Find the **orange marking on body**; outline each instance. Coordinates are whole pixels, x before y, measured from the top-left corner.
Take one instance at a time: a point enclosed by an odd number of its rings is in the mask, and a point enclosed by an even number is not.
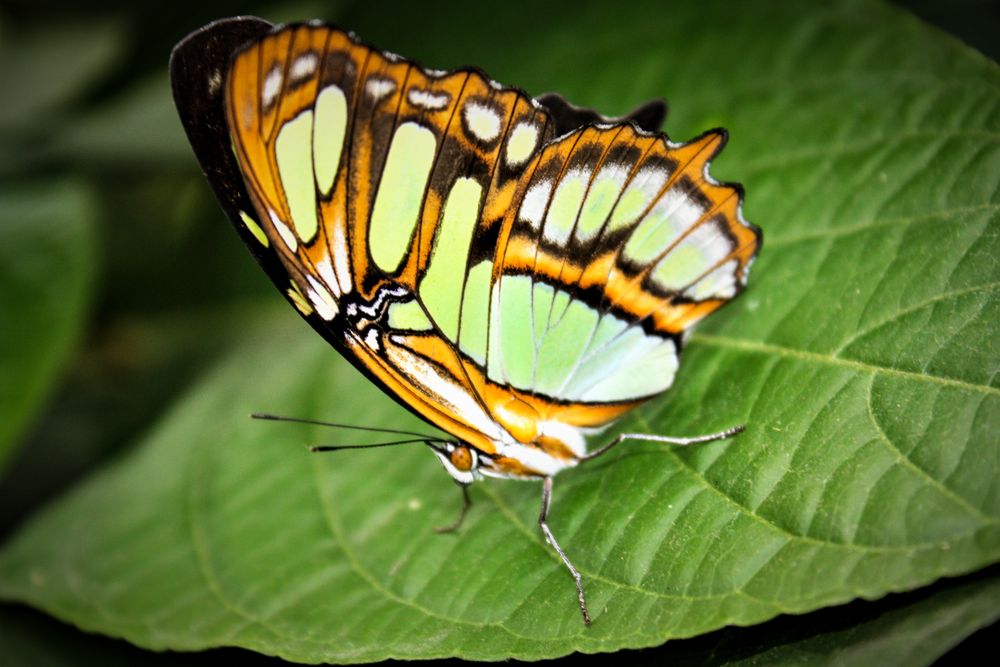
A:
[[[561,440],[553,436],[543,434],[536,437],[532,444],[540,448],[552,457],[565,461],[575,460],[578,456],[570,447]]]
[[[541,418],[536,409],[529,403],[521,399],[512,391],[508,388],[490,383],[487,399],[491,413],[502,426],[519,442],[532,445],[538,437],[538,423]]]
[[[471,452],[468,447],[459,445],[453,449],[449,457],[452,464],[455,468],[461,471],[468,471],[472,469],[473,463],[473,458]]]

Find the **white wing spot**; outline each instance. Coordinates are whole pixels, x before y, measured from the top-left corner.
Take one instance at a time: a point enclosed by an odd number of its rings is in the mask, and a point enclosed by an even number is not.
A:
[[[572,450],[578,456],[583,456],[586,452],[586,443],[580,428],[566,423],[553,420],[540,421],[538,425],[540,434],[557,438]]]
[[[445,108],[448,104],[450,100],[450,96],[443,92],[439,93],[415,88],[411,88],[408,93],[408,100],[412,105],[432,110],[437,110]]]
[[[262,104],[266,108],[272,105],[280,91],[283,81],[283,75],[281,69],[276,64],[267,75],[265,79],[262,91]]]
[[[486,437],[498,443],[508,440],[510,436],[503,430],[499,424],[484,411],[476,399],[463,387],[450,378],[446,378],[437,368],[424,359],[410,352],[405,346],[388,345],[385,354],[396,367],[404,370],[407,376],[415,385],[425,388],[427,393],[436,397],[452,413],[462,415],[464,420]]]
[[[216,69],[210,74],[208,82],[208,92],[210,96],[216,95],[220,89],[222,84],[221,70]]]
[[[520,218],[529,223],[536,231],[540,227],[550,195],[552,184],[550,180],[543,180],[531,186],[525,195],[520,208]]]
[[[365,88],[367,93],[373,102],[377,102],[391,93],[395,88],[395,82],[389,79],[378,77],[372,77],[367,82]]]
[[[365,336],[365,343],[371,348],[375,350],[379,350],[379,346],[378,331],[374,328],[370,328]]]
[[[319,62],[316,53],[309,52],[300,56],[293,62],[290,72],[290,80],[297,81],[310,77],[316,70]]]
[[[501,120],[499,114],[493,109],[483,104],[473,101],[466,104],[464,114],[468,130],[478,139],[485,142],[493,141],[499,135],[501,128]]]
[[[343,224],[340,220],[334,222],[333,231],[332,245],[334,256],[334,268],[339,284],[341,292],[345,294],[350,292],[352,288],[349,257]]]
[[[336,302],[328,290],[311,276],[307,275],[306,277],[311,288],[308,292],[309,300],[315,308],[317,313],[325,320],[330,321],[336,316],[338,309]]]
[[[271,220],[279,235],[289,249],[294,253],[297,249],[298,242],[296,237],[289,227],[281,220],[273,210],[268,210]]]
[[[337,297],[341,296],[340,286],[334,271],[330,257],[327,254],[321,261],[316,264],[317,271],[328,287],[332,290],[333,294]]]
[[[512,458],[523,464],[527,467],[533,469],[546,476],[552,476],[572,464],[556,458],[536,446],[526,445],[513,441],[511,442],[496,442],[497,453],[502,456]]]

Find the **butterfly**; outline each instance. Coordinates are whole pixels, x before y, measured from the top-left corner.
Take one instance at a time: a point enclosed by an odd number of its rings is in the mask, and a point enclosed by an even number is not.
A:
[[[467,485],[484,477],[541,481],[540,530],[573,576],[584,623],[591,623],[581,576],[548,527],[553,476],[631,439],[682,445],[728,438],[743,427],[689,439],[628,432],[590,450],[586,439],[672,385],[686,331],[742,291],[763,235],[741,215],[742,187],[714,181],[707,166],[728,139],[725,130],[711,130],[687,143],[674,143],[658,130],[667,110],[662,102],[654,101],[617,120],[571,105],[558,95],[535,97],[495,82],[479,69],[434,70],[362,42],[352,33],[318,21],[279,26],[245,16],[213,22],[179,42],[170,58],[174,99],[196,157],[235,228],[269,277],[312,327],[390,397],[451,437],[442,439],[416,434],[434,453],[464,492],[457,530],[470,506]]]

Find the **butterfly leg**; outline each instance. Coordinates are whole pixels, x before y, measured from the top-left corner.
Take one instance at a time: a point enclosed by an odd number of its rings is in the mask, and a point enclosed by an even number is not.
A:
[[[463,504],[457,521],[450,525],[446,526],[436,527],[435,531],[440,534],[444,534],[454,532],[459,529],[464,521],[468,510],[471,505],[471,501],[468,490],[468,484],[458,483],[461,488],[463,495]]]
[[[676,445],[689,445],[727,439],[741,433],[744,429],[743,424],[714,434],[685,438],[664,436],[652,434],[630,433],[620,434],[610,442],[594,451],[581,456],[579,460],[583,461],[593,459],[605,453],[617,445],[627,440],[638,440],[658,442]]]
[[[591,621],[582,584],[582,577],[556,540],[547,523],[547,516],[551,503],[552,477],[545,477],[543,481],[542,494],[542,506],[539,518],[539,525],[549,545],[553,547],[574,578],[577,589],[580,608],[584,622],[587,626],[591,625]]]

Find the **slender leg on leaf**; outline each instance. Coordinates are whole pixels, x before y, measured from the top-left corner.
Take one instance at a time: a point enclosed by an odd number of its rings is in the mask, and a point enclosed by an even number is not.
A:
[[[461,509],[460,514],[456,522],[450,525],[435,528],[435,532],[442,534],[450,533],[456,531],[462,524],[466,516],[468,510],[471,505],[471,500],[468,491],[468,484],[459,483],[463,494],[463,505]]]
[[[685,438],[671,437],[652,434],[629,433],[621,434],[607,444],[580,457],[580,461],[593,459],[605,453],[617,445],[627,440],[638,440],[651,441],[677,445],[689,445],[727,439],[741,433],[744,429],[743,424],[714,434]]]
[[[580,608],[584,622],[588,627],[591,622],[582,585],[582,579],[579,573],[556,540],[547,523],[547,517],[551,502],[552,477],[545,477],[543,481],[542,494],[542,506],[539,518],[539,525],[549,545],[553,547],[571,573],[576,583]]]

